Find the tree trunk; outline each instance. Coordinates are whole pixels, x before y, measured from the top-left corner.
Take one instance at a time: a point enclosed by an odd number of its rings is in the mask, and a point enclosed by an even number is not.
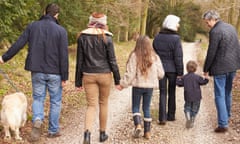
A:
[[[141,35],[145,35],[146,31],[147,16],[148,12],[149,0],[143,0],[142,2],[142,6],[143,10],[142,8],[141,22],[141,26],[140,33]]]
[[[240,36],[240,8],[237,10],[239,11],[238,14],[236,26],[237,31],[239,36]]]
[[[229,23],[234,25],[234,21],[235,9],[235,0],[231,0],[230,3],[231,7],[228,14],[228,21]]]
[[[137,0],[138,6],[138,10],[139,8],[138,12],[139,12],[137,16],[137,20],[138,18],[137,22],[138,21],[136,27],[136,33],[140,33],[141,29],[141,12],[142,2],[141,1],[143,0]]]
[[[115,40],[116,42],[120,42],[120,30],[119,27],[116,33],[116,39]]]

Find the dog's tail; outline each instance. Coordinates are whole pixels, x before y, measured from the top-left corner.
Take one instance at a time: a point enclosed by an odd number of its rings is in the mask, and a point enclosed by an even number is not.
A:
[[[12,130],[16,130],[15,129],[20,127],[22,122],[21,121],[22,119],[20,113],[19,115],[19,111],[11,111],[11,114],[6,110],[3,109],[2,111],[4,116],[5,115],[6,116],[5,119],[1,120],[7,122]]]

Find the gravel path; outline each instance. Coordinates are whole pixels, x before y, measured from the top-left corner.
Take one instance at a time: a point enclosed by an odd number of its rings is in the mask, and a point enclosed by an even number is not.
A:
[[[190,129],[185,129],[185,119],[183,109],[184,100],[183,99],[183,88],[177,88],[177,100],[176,121],[172,122],[167,122],[166,126],[161,126],[157,124],[158,102],[158,98],[159,92],[155,89],[151,107],[153,115],[152,130],[151,129],[152,137],[150,140],[146,140],[143,138],[136,139],[132,138],[133,125],[131,111],[131,90],[130,88],[119,91],[113,89],[110,97],[109,106],[109,113],[108,126],[107,133],[109,134],[109,138],[104,144],[224,144],[240,144],[240,139],[239,135],[232,129],[232,125],[230,123],[230,128],[228,133],[222,134],[217,134],[213,132],[213,131],[216,126],[216,113],[214,101],[212,85],[212,80],[208,85],[202,87],[203,93],[203,97],[199,113],[197,117],[195,123],[194,128]],[[85,107],[80,109],[73,111],[73,113],[66,118],[64,123],[61,128],[62,136],[54,139],[46,139],[40,143],[53,144],[78,144],[82,143],[83,139],[83,127]],[[197,50],[198,46],[194,43],[183,43],[184,57],[184,63],[191,59],[196,61],[197,55]],[[96,124],[94,126],[95,131],[91,133],[92,144],[98,144],[99,135],[98,130],[98,120],[96,120]],[[201,71],[201,68],[198,69]]]

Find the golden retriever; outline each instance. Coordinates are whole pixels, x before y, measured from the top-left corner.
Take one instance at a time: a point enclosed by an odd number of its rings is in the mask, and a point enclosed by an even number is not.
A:
[[[2,103],[1,116],[1,122],[4,128],[5,134],[5,139],[11,139],[10,129],[15,132],[15,139],[18,140],[22,140],[21,136],[20,138],[20,133],[19,128],[24,126],[27,119],[27,99],[25,95],[21,92],[18,92],[4,96]]]

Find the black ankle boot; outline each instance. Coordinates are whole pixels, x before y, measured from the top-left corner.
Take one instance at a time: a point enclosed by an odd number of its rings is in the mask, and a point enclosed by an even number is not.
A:
[[[108,135],[104,132],[106,131],[100,131],[100,142],[103,142],[107,140],[108,139]]]
[[[91,134],[87,129],[84,133],[84,139],[83,144],[90,144],[90,138]]]

